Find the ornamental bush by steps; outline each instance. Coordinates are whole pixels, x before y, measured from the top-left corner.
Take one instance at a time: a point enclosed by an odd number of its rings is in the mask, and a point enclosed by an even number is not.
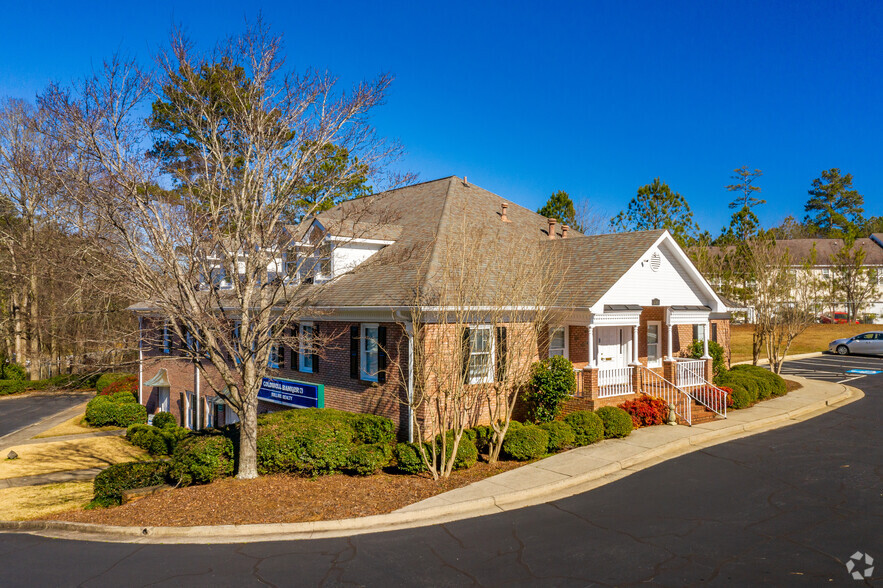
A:
[[[601,420],[604,426],[604,438],[622,438],[628,436],[633,429],[633,425],[631,417],[628,413],[619,407],[607,406],[597,409],[596,414]]]
[[[582,410],[584,411],[576,411],[566,416],[564,422],[570,426],[574,433],[574,445],[579,446],[585,446],[599,441],[604,438],[604,427],[602,422],[598,415],[590,411]]]

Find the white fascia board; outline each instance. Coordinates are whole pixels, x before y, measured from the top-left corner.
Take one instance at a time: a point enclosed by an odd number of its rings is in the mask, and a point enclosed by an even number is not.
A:
[[[360,238],[337,236],[332,235],[332,236],[327,237],[328,240],[336,242],[365,244],[382,245],[390,245],[395,243],[395,241],[391,240]]]

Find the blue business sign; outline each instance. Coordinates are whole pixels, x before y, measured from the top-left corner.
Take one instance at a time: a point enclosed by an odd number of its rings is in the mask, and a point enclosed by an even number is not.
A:
[[[276,378],[269,378],[265,377],[258,393],[258,398],[265,401],[291,407],[302,408],[324,408],[324,386],[321,385]]]
[[[851,374],[871,375],[875,375],[881,373],[881,370],[859,369],[850,369],[845,372]]]

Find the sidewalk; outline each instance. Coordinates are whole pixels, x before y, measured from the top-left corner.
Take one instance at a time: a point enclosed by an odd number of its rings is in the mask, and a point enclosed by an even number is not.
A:
[[[691,426],[655,426],[635,430],[628,438],[609,440],[568,451],[402,508],[398,512],[412,512],[444,506],[464,505],[474,500],[492,499],[497,507],[517,504],[554,493],[556,499],[583,491],[580,485],[612,475],[623,476],[655,463],[663,456],[667,459],[699,448],[793,422],[803,416],[850,398],[851,392],[846,386],[795,377],[804,387],[785,396],[764,401],[748,409],[728,411],[728,418]]]
[[[805,387],[782,397],[765,401],[751,408],[729,412],[729,418],[692,426],[657,426],[637,430],[625,439],[609,440],[556,455],[428,499],[391,513],[352,519],[278,524],[232,525],[195,527],[122,527],[51,521],[0,522],[0,532],[21,532],[68,539],[147,543],[224,543],[322,538],[404,529],[475,517],[547,502],[586,491],[611,482],[671,458],[712,445],[806,420],[863,397],[862,391],[849,386],[793,377]]]

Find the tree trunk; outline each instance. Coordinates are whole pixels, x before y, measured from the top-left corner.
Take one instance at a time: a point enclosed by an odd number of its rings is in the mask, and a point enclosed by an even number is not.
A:
[[[239,462],[238,464],[237,479],[253,479],[258,477],[257,468],[256,446],[257,436],[257,400],[255,395],[254,399],[248,402],[244,402],[242,414],[239,415],[240,421],[240,443],[238,455]]]

